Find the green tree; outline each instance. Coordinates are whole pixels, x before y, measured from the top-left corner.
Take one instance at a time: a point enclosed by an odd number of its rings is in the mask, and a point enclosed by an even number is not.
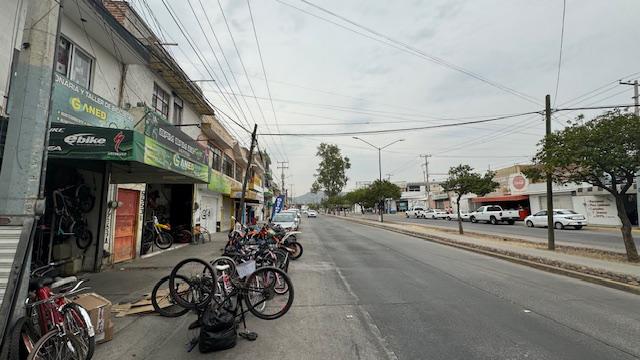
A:
[[[396,185],[387,180],[377,180],[367,187],[367,190],[373,198],[379,201],[386,199],[396,199],[400,198],[401,194],[401,189]]]
[[[624,205],[627,191],[631,188],[635,176],[640,170],[640,118],[630,113],[613,110],[605,113],[588,122],[579,121],[564,129],[547,136],[539,145],[539,149],[533,160],[536,167],[526,173],[528,177],[541,178],[549,172],[553,181],[562,184],[583,182],[602,188],[611,194],[615,199],[618,216],[622,223],[621,230],[628,261],[639,262],[640,258],[632,236],[632,227]]]
[[[462,164],[455,167],[451,167],[448,172],[448,178],[442,185],[443,189],[448,192],[452,192],[456,194],[456,204],[458,221],[459,233],[464,234],[460,212],[460,200],[463,195],[471,193],[482,196],[495,190],[499,184],[492,179],[496,173],[489,171],[483,175],[472,171],[474,170],[471,166]]]
[[[316,193],[322,189],[328,198],[339,195],[349,179],[346,175],[346,170],[350,168],[350,162],[348,157],[342,157],[340,149],[337,145],[322,143],[318,146],[316,155],[321,159],[315,174],[314,173],[315,180],[311,188],[311,192]]]

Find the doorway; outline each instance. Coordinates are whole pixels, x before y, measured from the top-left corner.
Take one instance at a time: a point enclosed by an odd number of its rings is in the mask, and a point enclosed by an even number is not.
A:
[[[116,210],[114,252],[114,263],[120,262],[133,259],[135,255],[136,238],[138,223],[139,199],[139,192],[135,190],[123,189],[118,189],[117,200],[123,204]]]

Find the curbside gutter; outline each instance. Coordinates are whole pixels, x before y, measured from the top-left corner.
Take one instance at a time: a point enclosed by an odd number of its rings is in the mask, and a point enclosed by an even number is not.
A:
[[[532,256],[485,246],[460,242],[435,235],[427,235],[417,232],[390,227],[368,220],[350,218],[326,214],[328,216],[386,230],[461,249],[497,258],[549,272],[579,279],[588,282],[640,295],[640,286],[631,284],[631,282],[639,283],[640,279],[628,275],[604,271],[599,269],[580,266],[574,264]]]

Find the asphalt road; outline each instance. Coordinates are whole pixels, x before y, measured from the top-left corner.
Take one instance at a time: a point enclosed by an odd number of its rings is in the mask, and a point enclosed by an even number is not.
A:
[[[322,217],[306,220],[305,229],[322,237],[322,243],[349,291],[357,298],[357,303],[378,331],[389,354],[401,359],[631,359],[640,357],[640,297],[538,270],[402,235],[333,218]]]
[[[555,237],[558,244],[562,244],[578,246],[598,247],[609,250],[624,253],[625,250],[620,231],[617,229],[592,231],[587,228],[579,230],[571,229],[555,230]],[[490,234],[497,234],[523,236],[542,242],[546,242],[547,238],[547,228],[528,228],[521,221],[513,225],[503,224],[494,225],[482,223],[478,223],[464,222],[463,226],[465,230]],[[425,219],[406,218],[399,215],[392,215],[387,218],[394,221],[408,222],[453,228],[458,226],[456,221]],[[635,242],[640,249],[640,234],[634,233]]]

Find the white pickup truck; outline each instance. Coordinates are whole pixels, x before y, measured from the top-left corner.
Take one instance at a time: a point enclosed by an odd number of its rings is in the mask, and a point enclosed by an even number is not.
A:
[[[410,218],[413,217],[417,219],[423,217],[425,209],[422,207],[413,207],[415,208],[411,208],[405,212],[405,214],[406,218]]]
[[[498,224],[500,222],[506,222],[510,225],[514,225],[515,221],[520,219],[518,210],[503,210],[501,206],[495,205],[488,205],[486,206],[482,206],[475,211],[470,214],[469,218],[471,222],[476,223],[481,221],[490,223],[494,225]]]

